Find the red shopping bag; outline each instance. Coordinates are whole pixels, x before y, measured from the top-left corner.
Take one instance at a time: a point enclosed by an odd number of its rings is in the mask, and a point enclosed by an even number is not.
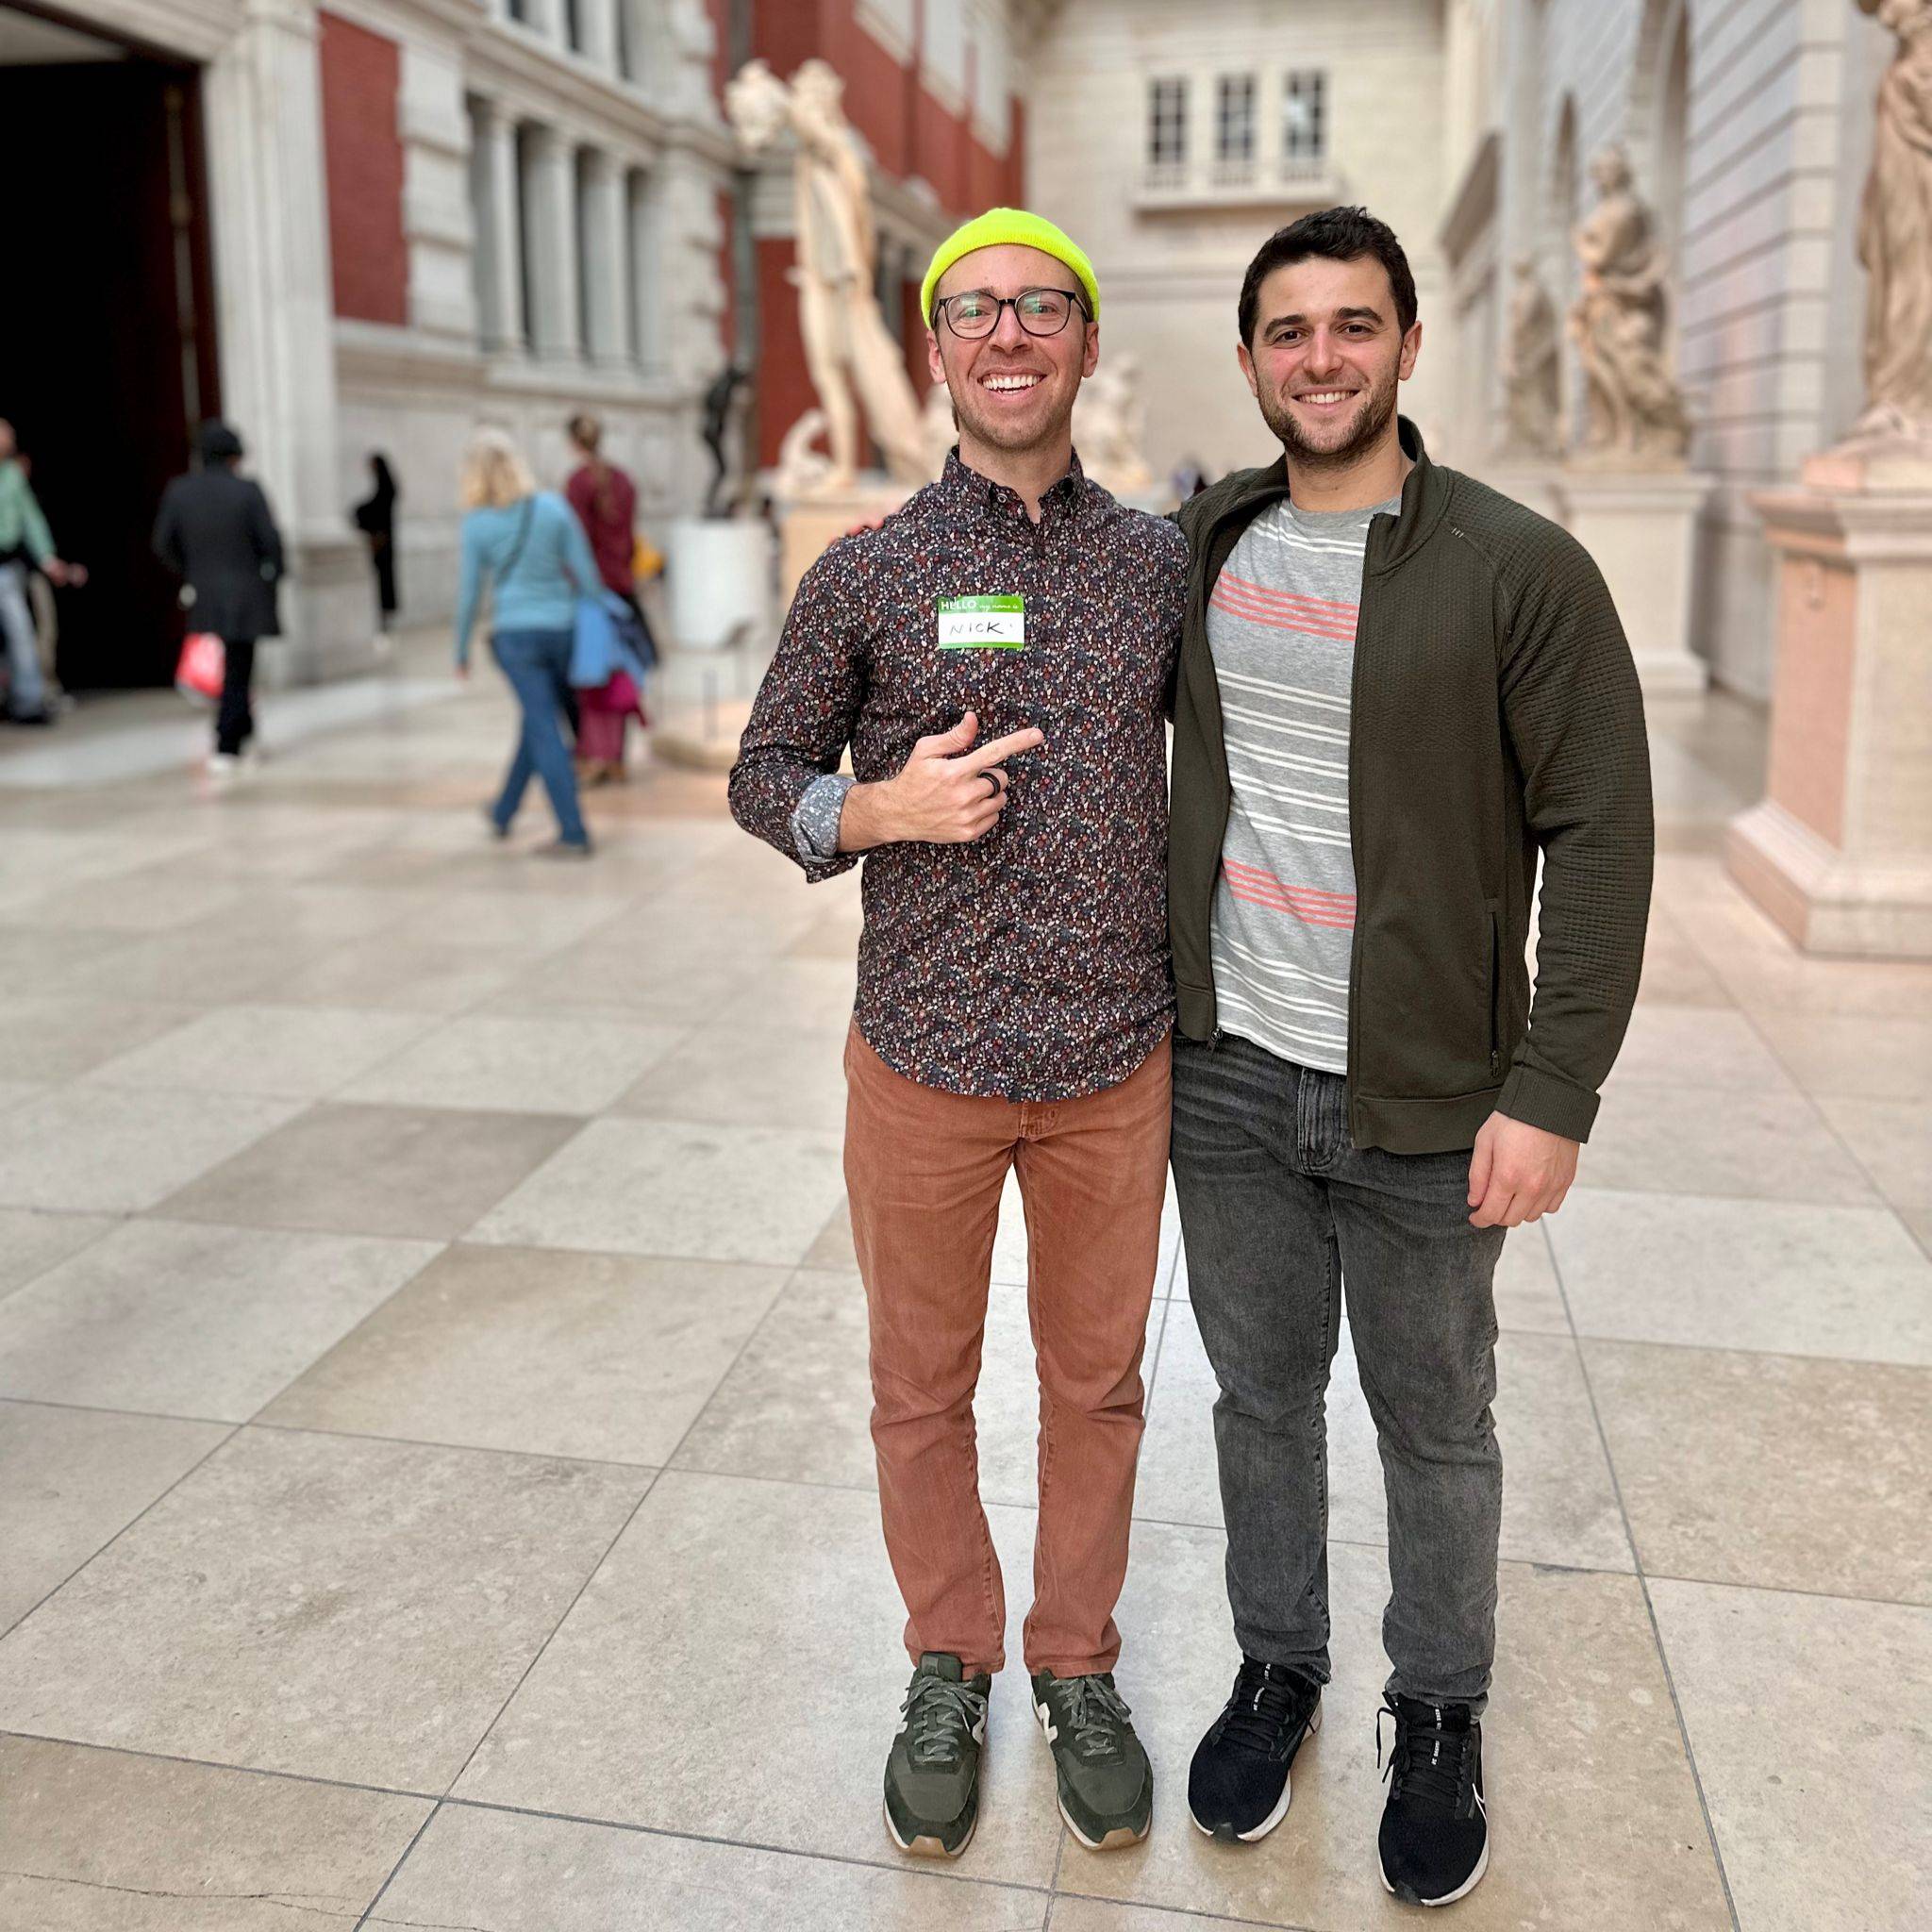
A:
[[[186,697],[209,701],[218,700],[224,688],[225,666],[225,649],[222,639],[214,633],[191,633],[185,638],[177,664],[175,681],[177,690]]]

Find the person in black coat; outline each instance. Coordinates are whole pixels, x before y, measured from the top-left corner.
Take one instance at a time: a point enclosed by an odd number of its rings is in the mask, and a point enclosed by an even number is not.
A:
[[[157,556],[186,581],[191,628],[221,636],[225,650],[225,675],[217,716],[213,771],[231,772],[254,729],[250,691],[257,640],[279,635],[276,586],[284,572],[283,544],[261,488],[235,471],[243,452],[242,441],[228,425],[210,421],[198,433],[199,470],[170,481],[162,495],[153,542]]]
[[[377,586],[380,631],[388,632],[391,627],[398,607],[394,541],[394,515],[399,491],[385,455],[375,451],[368,458],[374,485],[372,494],[356,506],[353,520],[368,541]]]

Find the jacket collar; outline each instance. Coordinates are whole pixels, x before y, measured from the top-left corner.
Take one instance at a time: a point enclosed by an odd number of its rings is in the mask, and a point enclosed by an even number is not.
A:
[[[1389,541],[1376,551],[1372,568],[1377,575],[1395,568],[1427,541],[1447,510],[1455,475],[1439,467],[1429,459],[1419,429],[1409,418],[1398,416],[1398,436],[1404,452],[1413,465],[1402,488],[1400,512]],[[1269,502],[1288,494],[1290,486],[1285,454],[1271,464],[1240,476],[1219,514],[1241,516],[1245,522]]]

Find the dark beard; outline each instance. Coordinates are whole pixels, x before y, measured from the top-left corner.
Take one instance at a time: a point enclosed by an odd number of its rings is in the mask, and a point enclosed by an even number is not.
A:
[[[1288,406],[1278,403],[1274,396],[1257,393],[1257,401],[1267,426],[1282,444],[1289,464],[1310,470],[1341,470],[1350,467],[1381,440],[1396,408],[1397,379],[1392,371],[1387,382],[1371,388],[1360,408],[1356,426],[1344,442],[1331,450],[1317,449],[1307,442]]]

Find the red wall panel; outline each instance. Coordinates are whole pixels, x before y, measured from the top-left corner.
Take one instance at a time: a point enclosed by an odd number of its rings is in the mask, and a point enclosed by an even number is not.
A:
[[[408,322],[408,250],[403,224],[404,154],[397,122],[400,56],[396,42],[324,11],[320,16],[320,60],[323,123],[335,313],[341,317],[402,325]]]

